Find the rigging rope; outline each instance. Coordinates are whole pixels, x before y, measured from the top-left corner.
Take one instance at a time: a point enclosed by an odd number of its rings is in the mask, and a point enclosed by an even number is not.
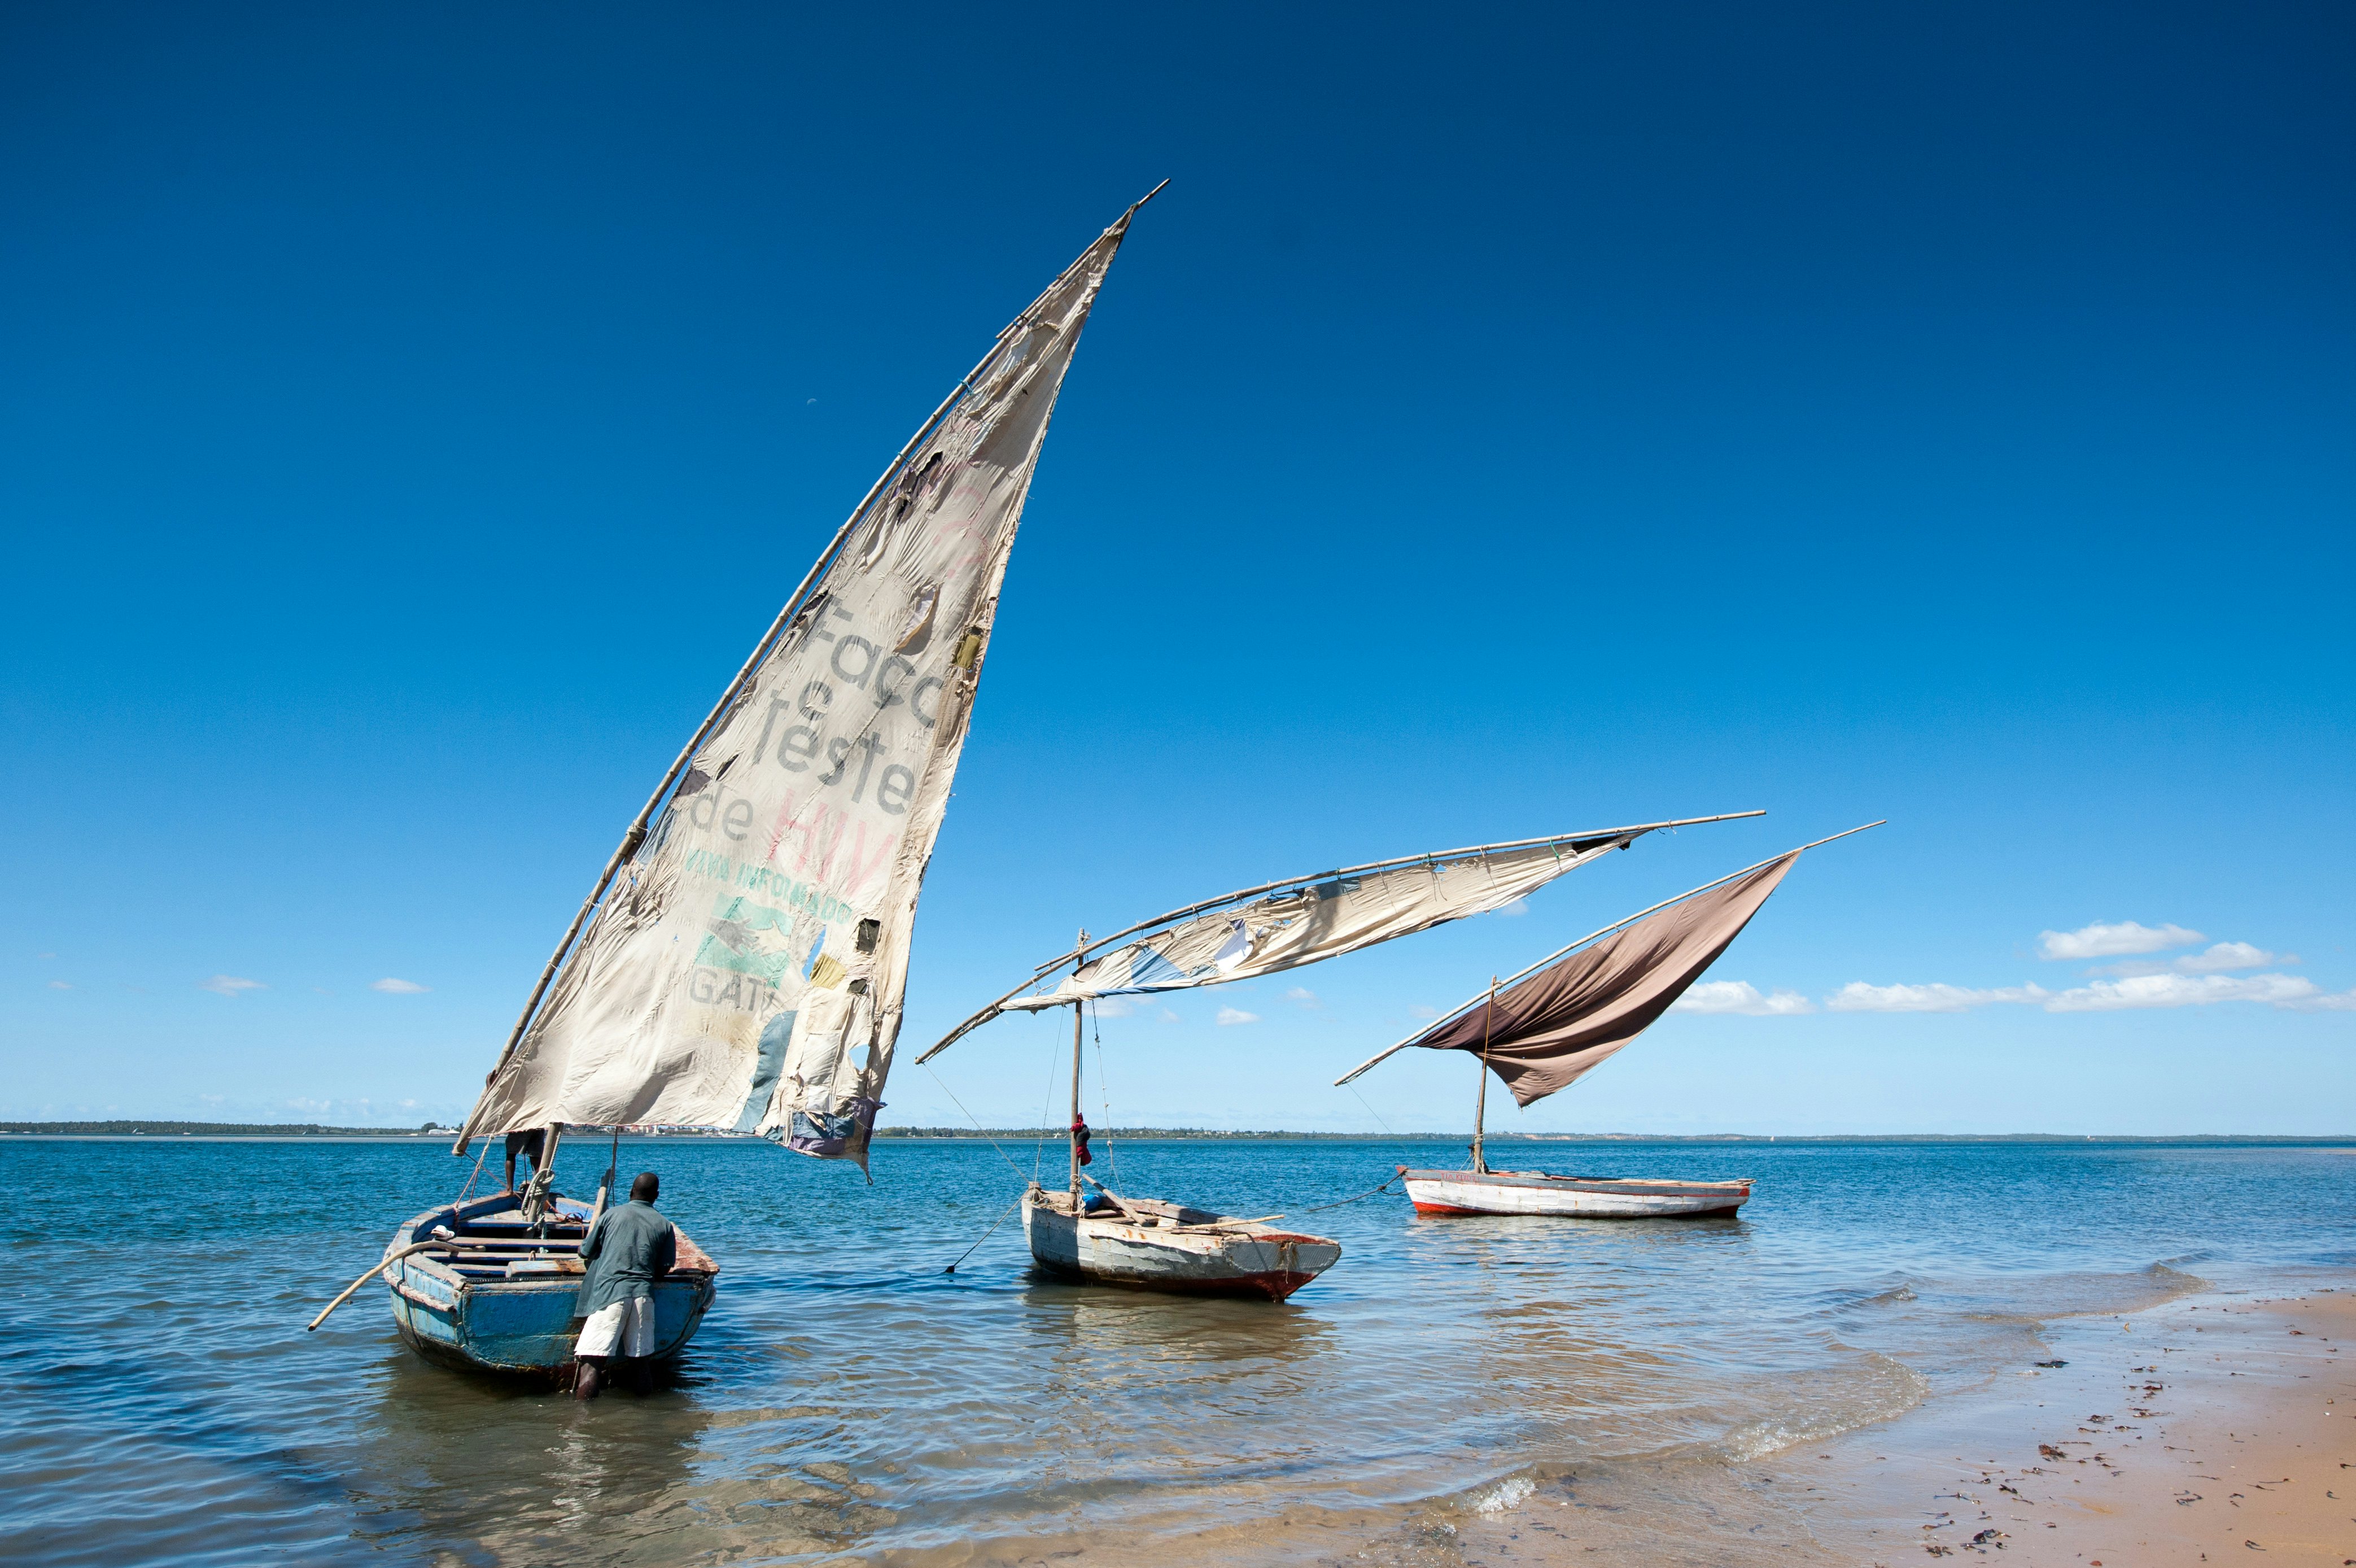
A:
[[[1362,1104],[1388,1135],[1395,1139],[1399,1137],[1388,1125],[1379,1114],[1355,1087],[1355,1083],[1349,1083],[1344,1086],[1349,1087],[1355,1097],[1359,1098]]]
[[[1019,1180],[1023,1174],[1018,1166],[969,1109],[965,1107],[935,1069],[927,1066],[926,1069],[958,1107],[973,1122],[977,1130],[1007,1164]]]
[[[487,1138],[473,1169],[453,1207],[463,1206],[468,1199],[491,1145]]]
[[[1060,1076],[1061,1056],[1059,1045],[1048,1053],[1049,1072],[1034,1149],[1034,1166],[1032,1179],[1034,1184],[1038,1183],[1044,1160],[1044,1148],[1051,1129],[1055,1088]]]
[[[1100,1019],[1095,1001],[1091,999],[1088,1004],[1090,1019],[1099,1061],[1100,1102],[1103,1108],[1104,1126],[1098,1131],[1103,1139],[1109,1170],[1115,1178],[1115,1185],[1120,1184],[1114,1142],[1110,1130],[1108,1082],[1105,1069],[1100,1030]]]

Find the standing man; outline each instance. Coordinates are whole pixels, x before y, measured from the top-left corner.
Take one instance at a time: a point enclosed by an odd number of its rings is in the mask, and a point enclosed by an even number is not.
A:
[[[648,1171],[634,1177],[628,1203],[605,1212],[584,1240],[579,1254],[587,1267],[580,1306],[586,1319],[575,1347],[577,1399],[594,1399],[609,1360],[617,1357],[638,1362],[637,1384],[643,1390],[646,1371],[644,1359],[655,1351],[653,1287],[676,1263],[676,1232],[653,1206],[660,1192],[658,1176]]]
[[[531,1171],[536,1175],[541,1166],[544,1151],[545,1131],[541,1128],[528,1128],[510,1132],[506,1136],[505,1158],[506,1171],[506,1191],[517,1192],[516,1180],[517,1164],[519,1154],[528,1160]]]

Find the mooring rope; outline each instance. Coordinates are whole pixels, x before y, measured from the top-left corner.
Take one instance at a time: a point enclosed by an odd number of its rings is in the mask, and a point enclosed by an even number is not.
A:
[[[1385,1191],[1399,1179],[1399,1174],[1396,1173],[1377,1187],[1351,1197],[1302,1209],[1301,1213],[1312,1213],[1346,1206],[1370,1197]]]
[[[957,1270],[995,1230],[1028,1193],[1018,1196],[997,1218],[976,1242],[943,1271],[945,1274],[953,1275]]]

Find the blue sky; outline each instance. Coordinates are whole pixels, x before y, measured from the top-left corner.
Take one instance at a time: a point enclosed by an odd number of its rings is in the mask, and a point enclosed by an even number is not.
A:
[[[1470,1065],[1410,1052],[1344,1091],[1329,1080],[1417,1021],[1594,926],[1782,848],[1878,816],[1891,825],[1809,856],[1713,973],[1714,990],[1577,1088],[1505,1123],[1544,1130],[2356,1132],[2349,587],[2356,459],[2356,21],[2333,5],[1560,7],[1469,16],[1417,10],[830,8],[91,6],[0,16],[0,514],[13,592],[0,627],[0,789],[16,832],[0,929],[0,1112],[412,1122],[462,1112],[541,961],[640,800],[845,510],[997,328],[1137,194],[1170,177],[1115,266],[1047,441],[949,822],[929,875],[888,1122],[962,1120],[913,1051],[1067,940],[1235,886],[1422,849],[1759,806],[1766,819],[1656,837],[1495,915],[1290,976],[1103,1020],[1115,1122],[1451,1130],[1469,1120]],[[1037,1116],[1060,1026],[1009,1020],[940,1058],[948,1088],[992,1123]]]

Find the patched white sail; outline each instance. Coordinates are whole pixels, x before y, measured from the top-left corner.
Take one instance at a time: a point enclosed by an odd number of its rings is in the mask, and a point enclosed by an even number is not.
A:
[[[977,1026],[1009,1010],[1037,1011],[1108,995],[1175,991],[1248,979],[1302,966],[1504,906],[1583,865],[1655,830],[1730,819],[1719,816],[1599,830],[1553,838],[1472,847],[1360,866],[1251,889],[1158,917],[1095,945],[1100,948],[1139,930],[1162,928],[1093,957],[1074,953],[1059,962],[1085,960],[1052,991],[1002,997],[925,1052],[924,1060]]]
[[[470,1135],[556,1123],[653,1123],[755,1130],[807,1155],[862,1159],[893,1060],[918,894],[958,761],[1011,551],[1051,412],[1085,321],[1135,209],[1130,209],[1015,321],[841,532],[804,598],[712,725],[655,826],[618,876],[530,1023],[496,1070],[466,1126]]]

